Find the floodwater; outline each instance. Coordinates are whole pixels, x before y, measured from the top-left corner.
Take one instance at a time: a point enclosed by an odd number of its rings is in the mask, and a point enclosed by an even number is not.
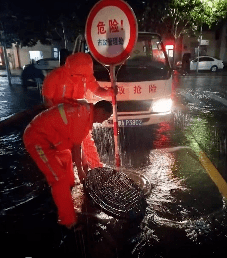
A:
[[[214,255],[221,254],[224,249],[223,245],[226,239],[226,203],[201,165],[187,138],[183,137],[181,133],[173,128],[173,124],[168,123],[164,123],[150,129],[138,130],[128,129],[122,135],[123,149],[121,149],[122,165],[122,169],[126,174],[132,171],[141,175],[148,179],[151,185],[151,190],[147,197],[148,206],[146,215],[140,226],[140,232],[137,236],[135,245],[131,252],[132,257],[192,257],[215,257]],[[217,231],[219,236],[216,235]]]
[[[213,75],[206,73],[202,73],[198,76],[190,76],[176,77],[174,78],[175,86],[175,102],[179,102],[183,104],[185,110],[175,110],[175,126],[185,132],[185,128],[189,129],[191,133],[202,149],[206,153],[223,177],[227,180],[227,129],[227,123],[226,119],[227,111],[227,94],[226,87],[227,89],[226,71],[222,73]]]
[[[205,146],[208,153],[213,153],[213,147],[209,140],[215,143],[214,161],[218,160],[227,151],[220,138],[225,137],[223,124],[219,120],[212,112],[213,106],[200,113],[198,107],[199,102],[190,103],[187,109],[176,108],[171,122],[141,129],[133,128],[120,129],[120,137],[121,171],[136,179],[134,180],[143,187],[146,195],[147,206],[144,218],[140,220],[130,221],[111,216],[100,209],[88,198],[84,194],[83,188],[81,184],[76,189],[84,201],[79,216],[80,226],[74,230],[69,230],[57,224],[57,217],[56,208],[52,200],[50,190],[46,183],[44,178],[25,150],[21,139],[23,131],[25,125],[4,135],[0,136],[0,189],[1,207],[0,211],[1,237],[1,248],[10,256],[11,252],[18,257],[89,257],[93,258],[108,257],[119,258],[123,257],[142,258],[156,257],[160,258],[193,257],[219,257],[225,253],[227,212],[225,201],[199,161],[193,139]],[[102,160],[109,167],[115,167],[113,135],[111,129],[96,127],[93,132],[94,138]],[[182,97],[184,90],[189,94],[190,86],[184,89],[180,89],[178,84],[175,97]],[[190,96],[195,97],[194,91]],[[139,179],[146,179],[142,183]]]
[[[98,208],[89,199],[85,200],[80,218],[82,227],[75,231],[66,229],[56,224],[57,218],[56,209],[52,201],[49,189],[40,173],[33,162],[26,153],[22,144],[20,132],[15,132],[7,136],[1,137],[1,154],[2,158],[0,187],[1,191],[1,211],[0,215],[1,235],[4,239],[3,244],[8,250],[13,242],[19,253],[29,256],[36,257],[41,252],[60,254],[69,257],[74,254],[80,257],[152,257],[188,257],[192,255],[196,257],[216,257],[223,252],[226,239],[226,203],[200,164],[195,154],[190,148],[183,145],[174,146],[171,129],[168,124],[163,124],[164,128],[158,127],[150,134],[151,139],[149,143],[143,139],[135,141],[133,129],[126,136],[132,135],[128,148],[124,143],[121,150],[122,154],[122,172],[139,175],[149,181],[150,189],[146,188],[146,200],[148,204],[145,215],[142,221],[129,221],[113,217]],[[96,144],[103,149],[98,151],[103,154],[102,159],[105,164],[114,167],[111,135],[105,145]],[[102,134],[102,129],[96,129],[98,135]],[[137,151],[138,141],[140,141],[140,152]],[[111,134],[104,130],[104,135]],[[79,186],[82,195],[84,190]]]

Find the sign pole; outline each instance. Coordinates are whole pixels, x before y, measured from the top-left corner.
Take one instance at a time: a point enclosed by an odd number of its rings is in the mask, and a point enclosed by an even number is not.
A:
[[[119,145],[119,141],[118,124],[117,107],[116,94],[113,94],[112,98],[113,112],[113,124],[114,134],[115,152],[115,156],[116,170],[119,171],[120,166],[120,162]],[[116,86],[115,73],[115,65],[110,65],[110,76],[111,86],[114,90]]]
[[[94,58],[101,64],[109,66],[110,79],[112,88],[115,89],[116,85],[115,70],[116,65],[122,64],[131,54],[136,43],[137,42],[138,28],[136,17],[130,6],[122,0],[101,0],[95,4],[88,16],[85,29],[85,38],[90,51]],[[114,132],[115,152],[116,170],[119,171],[120,164],[119,145],[118,123],[116,94],[113,94],[112,98],[113,110],[113,126]]]

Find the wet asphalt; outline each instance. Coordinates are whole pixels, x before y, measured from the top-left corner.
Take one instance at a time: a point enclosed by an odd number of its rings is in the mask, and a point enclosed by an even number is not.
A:
[[[199,92],[192,87],[197,78],[207,78],[218,84],[221,94],[225,94],[222,81],[226,73],[222,72],[209,79],[210,73],[204,73],[200,75],[192,74],[186,76],[176,75],[176,104],[172,121],[167,123],[139,130],[132,128],[120,130],[122,170],[128,174],[144,176],[149,183],[146,199],[148,205],[145,216],[136,220],[127,220],[108,214],[97,206],[82,190],[84,200],[79,217],[80,224],[76,228],[69,230],[57,224],[57,212],[51,196],[50,190],[44,178],[25,150],[21,138],[25,127],[34,114],[39,113],[42,100],[37,89],[29,88],[26,92],[21,85],[20,79],[16,74],[12,78],[12,86],[10,87],[4,73],[0,78],[1,123],[0,148],[0,197],[1,201],[0,222],[1,250],[9,257],[52,257],[138,257],[168,257],[222,257],[225,253],[225,245],[227,236],[226,221],[227,210],[225,200],[199,161],[195,147],[196,143],[209,154],[215,152],[202,136],[206,130],[217,128],[210,123],[205,123],[214,113],[201,112],[201,107],[186,104],[189,109],[184,109],[190,92],[194,96]],[[113,137],[111,129],[96,128],[93,133],[98,149],[105,164],[114,167]],[[220,164],[216,164],[221,157],[209,155],[213,163],[219,166],[224,178],[226,170]],[[210,130],[208,141],[217,134],[217,130]],[[226,127],[215,117],[213,124],[219,122],[218,129]],[[197,104],[201,105],[205,98],[200,97]],[[15,113],[18,119],[16,123],[12,120]],[[201,124],[206,127],[201,133]],[[182,80],[185,88],[180,87]],[[226,113],[222,110],[222,116]],[[182,101],[183,95],[186,99]]]

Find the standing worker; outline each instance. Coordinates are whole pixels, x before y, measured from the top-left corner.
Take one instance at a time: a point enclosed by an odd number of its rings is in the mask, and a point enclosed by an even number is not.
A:
[[[68,56],[66,60],[65,65],[52,71],[46,78],[44,81],[42,92],[44,103],[46,107],[51,107],[60,103],[65,103],[73,101],[79,99],[84,99],[88,91],[89,90],[99,97],[105,98],[114,94],[117,94],[117,86],[115,89],[111,88],[107,90],[99,86],[99,85],[94,76],[93,63],[92,59],[90,55],[85,53],[80,52]],[[87,137],[84,139],[83,146],[84,159],[87,163],[90,168],[98,167],[102,167],[103,165],[100,161],[98,153],[90,132]]]
[[[45,176],[51,188],[54,201],[58,209],[59,223],[68,227],[73,226],[77,221],[71,194],[71,189],[74,185],[74,178],[73,161],[75,163],[80,181],[82,182],[86,176],[86,174],[83,168],[81,156],[81,144],[84,139],[92,128],[93,122],[101,123],[110,117],[112,113],[112,104],[109,102],[104,100],[98,102],[94,105],[86,102],[87,101],[76,101],[72,104],[66,103],[60,104],[44,111],[35,117],[27,127],[24,132],[23,139],[26,148],[31,156]]]
[[[80,52],[71,55],[67,57],[65,65],[58,68],[52,71],[45,79],[43,84],[42,93],[44,100],[44,104],[48,107],[61,103],[65,103],[72,100],[84,99],[88,89],[89,90],[99,97],[104,98],[111,96],[116,93],[117,89],[110,88],[107,90],[101,87],[96,80],[93,74],[93,63],[92,59],[90,55],[85,53]]]

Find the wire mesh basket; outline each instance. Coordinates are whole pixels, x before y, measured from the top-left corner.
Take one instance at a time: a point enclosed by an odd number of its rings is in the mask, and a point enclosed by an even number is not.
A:
[[[97,168],[93,169],[88,172],[87,177],[85,181],[85,190],[95,203],[99,205],[105,211],[110,214],[121,218],[130,219],[135,219],[143,217],[145,213],[146,206],[147,206],[144,194],[137,184],[124,173],[119,171],[119,172],[111,168],[104,167],[102,168]]]

